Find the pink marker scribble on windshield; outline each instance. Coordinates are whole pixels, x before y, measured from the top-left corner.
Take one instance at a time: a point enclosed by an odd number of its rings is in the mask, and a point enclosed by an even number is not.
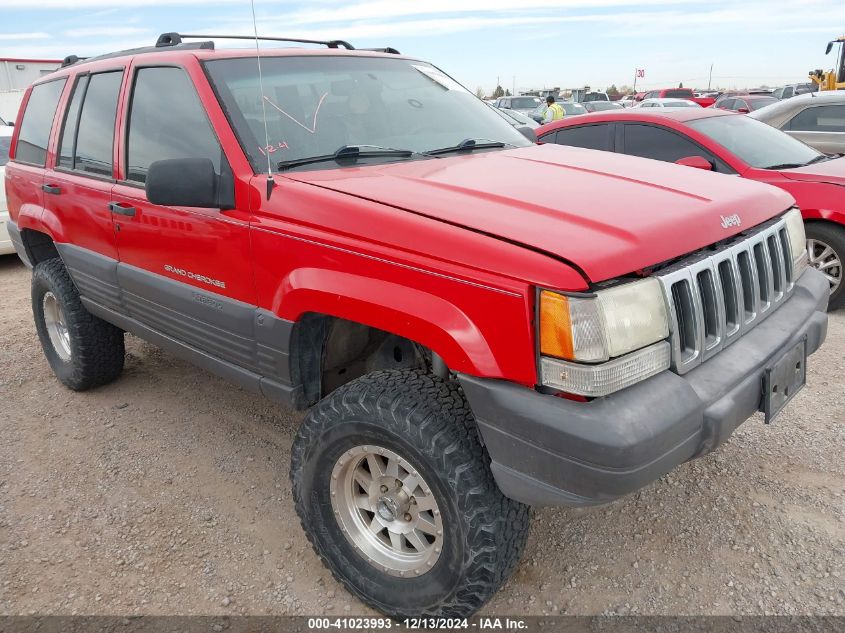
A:
[[[315,134],[317,127],[317,119],[319,111],[328,94],[329,93],[325,93],[321,96],[314,113],[311,127],[307,126],[285,111],[271,100],[268,96],[263,96],[264,100],[286,117],[310,133]]]

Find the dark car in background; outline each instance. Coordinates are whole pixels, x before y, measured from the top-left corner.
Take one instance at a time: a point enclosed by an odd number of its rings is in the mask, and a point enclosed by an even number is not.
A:
[[[760,109],[771,104],[778,103],[778,99],[769,95],[749,94],[747,95],[738,95],[734,96],[728,95],[723,96],[716,100],[712,107],[716,108],[746,114]]]
[[[543,100],[536,96],[513,96],[501,97],[496,100],[493,105],[498,108],[513,110],[527,114],[531,113],[538,107],[544,105]]]
[[[801,83],[799,84],[792,84],[777,88],[772,92],[772,96],[778,99],[788,99],[794,96],[818,91],[818,87],[812,83]]]

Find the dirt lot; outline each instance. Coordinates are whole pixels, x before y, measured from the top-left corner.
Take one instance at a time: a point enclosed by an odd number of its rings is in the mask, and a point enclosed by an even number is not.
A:
[[[110,386],[82,394],[64,389],[53,377],[38,344],[30,312],[28,271],[13,257],[1,257],[0,268],[0,614],[361,614],[369,612],[331,578],[308,547],[293,509],[287,476],[290,444],[301,416],[280,409],[130,336],[125,376]],[[605,507],[586,510],[538,509],[525,556],[512,580],[483,612],[490,614],[845,614],[845,312],[832,316],[828,344],[810,360],[809,385],[774,427],[765,427],[758,416],[749,421],[715,454],[686,465],[637,494]]]

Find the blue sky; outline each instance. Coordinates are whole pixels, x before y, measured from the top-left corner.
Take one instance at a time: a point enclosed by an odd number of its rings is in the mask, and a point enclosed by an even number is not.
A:
[[[359,46],[390,46],[435,63],[473,90],[480,86],[491,92],[498,76],[503,87],[518,89],[632,84],[635,67],[646,69],[646,77],[637,84],[647,88],[677,85],[704,88],[713,62],[713,85],[728,88],[803,81],[811,68],[831,68],[834,55],[824,56],[825,42],[845,33],[845,0],[500,0],[255,0],[259,34],[297,37],[346,39]],[[0,0],[0,57],[62,57],[68,54],[90,55],[154,43],[157,34],[168,31],[251,34],[250,0]]]

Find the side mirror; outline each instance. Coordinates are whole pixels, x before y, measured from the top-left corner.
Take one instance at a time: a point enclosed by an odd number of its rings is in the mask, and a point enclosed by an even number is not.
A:
[[[828,43],[825,50],[825,55],[829,54],[831,52],[834,42],[832,41],[830,42],[828,42]]]
[[[741,113],[747,114],[751,111],[747,108],[738,108],[736,112]]]
[[[205,208],[230,208],[234,206],[234,185],[231,179],[216,175],[212,161],[207,158],[182,158],[161,160],[153,162],[148,169],[145,187],[147,197],[150,203],[167,206],[179,206]]]
[[[530,141],[533,143],[537,143],[537,137],[534,129],[527,125],[521,125],[514,128],[518,131]]]
[[[700,156],[690,156],[688,157],[684,157],[676,161],[676,164],[709,171],[713,171],[713,164],[708,160]]]

